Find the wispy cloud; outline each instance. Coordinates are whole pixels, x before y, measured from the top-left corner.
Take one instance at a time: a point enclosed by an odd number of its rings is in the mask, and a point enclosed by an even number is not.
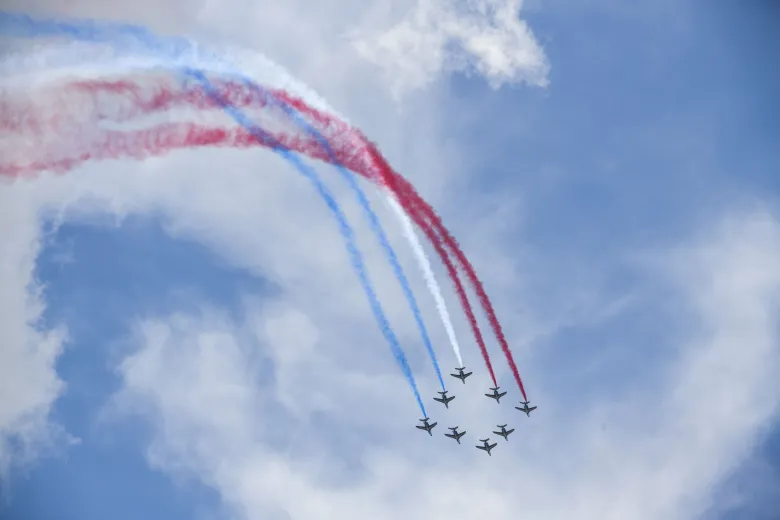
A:
[[[444,72],[475,72],[482,76],[495,88],[507,83],[526,82],[531,85],[547,86],[549,65],[543,50],[525,21],[519,19],[521,0],[482,0],[460,3],[437,0],[418,0],[409,12],[396,24],[377,33],[356,32],[354,44],[361,54],[384,69],[387,80],[397,95],[413,90],[425,87]]]
[[[54,364],[63,347],[67,332],[62,328],[47,330],[40,323],[45,306],[43,288],[34,277],[34,261],[40,247],[37,215],[24,189],[13,192],[7,188],[0,191],[0,232],[3,238],[0,248],[0,287],[0,328],[3,332],[0,344],[0,450],[0,482],[5,481],[12,464],[20,464],[34,459],[41,447],[46,447],[62,433],[56,426],[48,424],[48,413],[53,402],[63,390],[63,384],[56,375]]]

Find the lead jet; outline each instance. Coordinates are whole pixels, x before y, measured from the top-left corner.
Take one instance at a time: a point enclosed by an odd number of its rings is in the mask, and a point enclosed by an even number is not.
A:
[[[527,401],[522,401],[519,403],[525,405],[522,407],[514,407],[520,411],[526,413],[527,416],[530,417],[530,412],[536,409],[538,407],[536,406],[530,407],[527,405],[531,402]]]
[[[466,373],[464,373],[465,367],[460,367],[462,368],[455,368],[458,372],[458,374],[449,374],[453,377],[457,378],[461,380],[463,384],[465,384],[465,380],[468,376],[472,375],[472,372]]]
[[[449,434],[445,433],[444,435],[447,437],[455,439],[458,443],[459,445],[460,443],[460,439],[464,434],[465,436],[466,431],[465,431],[458,433],[457,430],[458,426],[449,428],[447,428],[453,432]]]
[[[504,396],[508,392],[498,393],[499,386],[495,388],[489,388],[494,392],[491,394],[484,394],[488,397],[494,399],[499,403],[500,403],[500,398]]]
[[[425,418],[419,420],[422,421],[424,425],[423,426],[417,425],[416,428],[423,430],[428,432],[431,437],[432,435],[431,431],[437,424],[438,423],[428,424],[429,418]]]
[[[437,392],[443,397],[439,398],[434,398],[434,400],[443,403],[448,410],[448,403],[454,399],[455,399],[455,396],[448,397],[446,396],[447,392],[448,391],[443,391],[445,392]]]
[[[479,440],[485,444],[482,446],[476,445],[475,447],[482,450],[487,452],[489,454],[488,455],[492,456],[490,452],[496,445],[497,447],[497,443],[492,444],[492,445],[488,444],[489,438],[487,439],[483,439]]]
[[[505,441],[508,441],[508,437],[514,430],[515,429],[506,430],[506,424],[504,425],[500,425],[496,426],[502,431],[493,431],[494,434],[501,436],[505,438]]]

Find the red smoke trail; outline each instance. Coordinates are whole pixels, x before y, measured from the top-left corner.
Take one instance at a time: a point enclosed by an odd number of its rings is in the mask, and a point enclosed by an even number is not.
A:
[[[449,276],[453,283],[457,295],[464,310],[481,353],[494,386],[498,386],[490,358],[475,316],[463,286],[458,275],[457,271],[444,247],[440,236],[438,236],[424,216],[423,212],[419,206],[413,202],[399,195],[399,200],[403,201],[404,208],[410,216],[418,225],[426,235],[445,265]]]
[[[280,90],[270,93],[292,106],[310,119],[321,133],[327,136],[336,159],[348,168],[372,180],[378,172],[379,181],[396,194],[403,207],[429,239],[444,263],[469,321],[494,385],[497,385],[491,362],[477,323],[456,270],[443,246],[442,241],[456,256],[477,294],[523,396],[527,400],[526,394],[515,363],[490,301],[473,267],[437,214],[416,192],[409,182],[392,169],[373,143],[367,140],[360,132],[341,121],[308,106],[304,102]],[[76,163],[96,158],[130,156],[139,158],[151,155],[159,155],[175,148],[212,145],[238,147],[257,146],[256,140],[246,132],[199,127],[192,124],[162,125],[153,131],[129,132],[105,132],[106,142],[92,153],[85,152],[75,158],[51,162],[46,166],[42,163],[31,164],[24,168],[13,165],[0,167],[0,174],[13,175],[45,169],[65,170],[73,167]],[[202,108],[217,108],[200,89],[172,90],[169,83],[152,90],[127,81],[83,81],[75,84],[75,88],[92,92],[107,91],[132,97],[132,105],[123,109],[121,119],[128,119],[136,115],[168,109],[180,105]],[[268,105],[268,92],[242,85],[227,82],[216,84],[227,99],[237,106],[264,107]],[[283,135],[276,138],[286,147],[330,163],[330,155],[317,143]]]

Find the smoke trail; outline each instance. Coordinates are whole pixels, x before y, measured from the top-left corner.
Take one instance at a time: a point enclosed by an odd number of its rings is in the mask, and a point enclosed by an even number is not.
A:
[[[302,113],[328,128],[333,128],[342,135],[340,140],[344,145],[341,153],[347,157],[356,158],[352,161],[361,163],[362,168],[368,168],[367,177],[372,178],[377,174],[381,183],[397,196],[409,214],[424,231],[432,243],[442,240],[455,256],[474,289],[497,339],[524,400],[528,400],[524,386],[509,346],[490,300],[475,270],[455,239],[442,223],[441,219],[429,204],[424,201],[408,181],[392,169],[376,146],[355,129],[351,128],[348,124],[307,105],[304,101],[281,93],[281,98]],[[466,295],[458,293],[478,344],[495,386],[497,385],[488,354]],[[457,289],[457,274],[450,271],[450,276]],[[437,231],[430,233],[426,231],[429,225]]]
[[[447,308],[439,286],[435,277],[430,263],[408,217],[398,202],[394,197],[388,196],[387,200],[401,224],[405,235],[411,245],[421,271],[424,277],[429,290],[434,298],[438,312],[457,360],[458,367],[464,367],[459,346]]]
[[[334,197],[312,169],[307,166],[293,153],[279,145],[272,136],[257,127],[238,109],[224,102],[219,93],[211,84],[204,74],[198,70],[188,69],[187,74],[200,81],[211,98],[222,107],[224,111],[249,132],[260,142],[265,143],[287,160],[301,173],[313,183],[318,192],[323,198],[339,224],[340,230],[345,241],[353,265],[363,286],[373,312],[380,328],[390,344],[397,361],[401,367],[412,389],[423,416],[428,417],[412,373],[405,356],[391,327],[384,313],[366,272],[362,257],[356,245],[354,233]]]
[[[198,49],[185,39],[181,38],[160,39],[144,28],[120,24],[98,24],[93,21],[81,21],[70,23],[36,21],[26,15],[13,15],[0,12],[0,31],[17,36],[30,37],[64,35],[85,40],[122,45],[136,52],[140,42],[148,49],[179,59],[197,54]],[[429,205],[423,201],[407,181],[395,173],[373,144],[360,135],[359,143],[351,142],[355,149],[348,151],[348,155],[357,154],[363,155],[368,154],[368,161],[379,173],[384,184],[391,188],[393,192],[409,199],[403,201],[407,210],[414,205],[419,205],[419,213],[415,213],[415,222],[423,228],[425,219],[441,234],[441,238],[456,257],[461,267],[465,272],[481,303],[521,392],[527,401],[526,393],[507,342],[490,301],[472,266],[450,233],[444,227],[441,220]],[[319,112],[299,100],[291,100],[290,105],[306,114]],[[319,113],[320,119],[342,128],[346,125],[326,114]],[[486,350],[480,345],[485,362],[489,364]],[[235,76],[235,71],[225,71]],[[431,240],[438,240],[427,233]],[[40,30],[36,28],[36,24],[41,24]],[[472,329],[477,327],[474,321]]]
[[[357,248],[353,231],[332,194],[317,176],[315,171],[304,163],[293,153],[278,143],[271,136],[252,124],[240,111],[229,105],[223,105],[223,109],[249,132],[257,142],[270,148],[290,162],[298,171],[311,181],[337,220],[352,264],[358,276],[379,327],[389,344],[396,360],[413,392],[424,418],[428,416],[406,357],[383,311],[366,271],[362,256]],[[196,71],[190,71],[190,74],[200,80],[210,95],[218,96],[204,75]],[[62,162],[61,167],[68,168],[78,162],[91,159],[93,155],[82,151],[76,160]],[[119,137],[121,142],[128,144],[119,132],[108,132],[110,136]],[[13,174],[18,172],[9,171],[5,167],[0,169],[0,173]]]
[[[165,124],[147,130],[122,132],[110,131],[104,132],[102,140],[69,157],[49,161],[39,160],[26,165],[12,164],[0,164],[0,174],[11,175],[31,174],[43,170],[65,172],[84,161],[125,157],[133,157],[141,160],[148,157],[161,155],[175,149],[206,146],[227,146],[240,148],[263,145],[240,127],[234,130],[208,127],[191,123]],[[443,262],[470,324],[492,382],[496,387],[496,379],[481,333],[459,277],[440,238],[415,206],[405,202],[407,209],[432,243]],[[282,134],[274,136],[280,146],[303,153],[311,157],[332,162],[332,158],[316,143],[307,142]],[[361,175],[371,178],[370,169],[359,160],[361,156],[345,154],[336,148],[337,160]],[[117,89],[115,83],[89,82],[90,89],[103,88],[112,92],[119,91],[126,93],[129,85],[123,80]],[[146,104],[147,99],[140,99],[140,104],[148,108],[155,103]],[[170,99],[167,95],[154,96],[155,100]],[[194,100],[198,106],[204,107],[202,100]]]
[[[455,255],[464,270],[476,293],[492,327],[507,362],[524,399],[528,401],[522,381],[502,329],[482,283],[469,260],[462,251],[457,242],[442,223],[441,219],[427,203],[421,202],[418,207],[422,217],[428,220],[431,225],[441,234],[441,238],[448,247]],[[372,145],[369,149],[369,153],[376,162],[377,167],[382,171],[383,177],[391,183],[391,188],[402,196],[414,201],[423,201],[408,181],[400,176],[396,175],[377,149]],[[483,355],[487,354],[483,350]]]
[[[201,109],[213,108],[213,103],[199,91],[186,87],[180,91],[174,91],[164,82],[142,88],[137,84],[121,80],[83,80],[70,85],[67,89],[83,90],[97,98],[98,92],[110,92],[130,98],[131,106],[122,106],[121,116],[114,115],[114,120],[121,122],[142,114],[185,106],[191,106]],[[405,235],[417,258],[437,307],[459,365],[463,365],[459,347],[446,306],[429,263],[405,214],[397,212],[398,205],[391,193],[387,198],[405,230]],[[270,90],[261,93],[251,85],[238,85],[231,83],[219,83],[219,89],[224,98],[235,106],[267,107],[270,103],[278,104],[277,98],[284,96],[289,97],[285,92]],[[482,337],[462,286],[454,269],[448,269],[460,301],[463,305],[468,319],[484,358],[494,386],[496,382]],[[221,134],[213,128],[207,135],[193,136],[189,143],[199,142],[201,146],[211,145],[247,146],[254,140],[249,136]],[[320,135],[308,122],[304,122],[308,131],[331,155],[336,154],[340,157],[324,156],[309,148],[305,153],[338,165],[345,164],[352,170],[357,172],[366,171],[366,166],[356,168],[354,164],[344,161],[344,157],[316,136]],[[302,147],[284,136],[277,136],[290,147],[302,152]],[[344,135],[343,121],[340,125],[327,124],[327,129]],[[441,248],[436,248],[446,265],[446,252]],[[428,232],[427,236],[432,241],[440,240],[436,234]],[[49,165],[51,167],[66,168],[69,162]],[[177,134],[168,132],[164,140],[170,143],[171,137]],[[159,142],[161,133],[153,140],[147,135],[146,142],[154,141]],[[90,107],[93,112],[104,109],[94,105]],[[64,104],[74,105],[69,98]],[[301,119],[297,114],[291,114],[292,118]],[[51,112],[57,113],[57,108],[52,108]],[[416,306],[412,299],[410,306]],[[346,177],[347,172],[340,170]],[[40,164],[33,167],[40,168]]]
[[[130,132],[123,134],[107,134],[106,141],[78,157],[73,157],[54,162],[39,162],[24,166],[0,167],[0,173],[11,174],[29,173],[43,169],[67,170],[79,162],[91,159],[116,157],[130,155],[138,158],[163,153],[169,149],[190,146],[228,146],[239,147],[256,146],[256,141],[249,133],[233,132],[218,128],[205,128],[182,124],[179,129],[164,125],[148,132]],[[105,81],[92,80],[79,82],[60,90],[64,92],[75,89],[88,91],[98,97],[99,92],[110,92],[130,96],[136,111],[123,111],[124,119],[159,109],[165,110],[183,103],[203,109],[213,107],[213,103],[203,98],[203,93],[190,90],[174,92],[161,88],[146,90],[126,80]],[[441,239],[430,227],[426,218],[419,215],[420,210],[403,198],[401,201],[432,243],[445,265],[473,332],[494,386],[496,382],[492,366],[479,328],[456,270],[449,260],[449,255],[441,244]],[[223,85],[221,90],[230,102],[242,106],[267,106],[267,100],[246,88],[238,89]],[[308,143],[283,135],[276,135],[277,139],[286,147],[329,162],[334,162],[333,158],[324,153],[318,143]],[[345,164],[352,170],[371,178],[373,167],[363,160],[365,154],[344,153],[343,146],[335,150],[338,162]],[[345,134],[344,129],[330,124],[329,129]],[[348,140],[339,138],[333,142],[341,143]]]
[[[163,84],[155,88],[143,89],[127,80],[109,81],[92,80],[79,82],[69,88],[84,89],[93,93],[108,91],[131,97],[132,107],[126,107],[122,119],[159,110],[164,110],[184,105],[193,106],[201,109],[212,108],[213,104],[198,91],[186,88],[182,91],[172,91]],[[305,113],[336,136],[332,142],[345,143],[352,148],[360,146],[364,138],[352,135],[357,133],[341,121],[333,121],[283,92],[271,91],[269,96],[259,95],[254,89],[229,83],[220,85],[221,95],[232,104],[239,106],[263,107],[268,105],[270,97],[284,97],[286,101]],[[428,220],[424,215],[414,219],[434,246],[446,267],[494,385],[497,385],[490,360],[477,322],[456,270],[451,266],[446,249],[436,246],[442,239],[428,227]],[[330,156],[324,156],[317,147],[308,146],[304,153],[332,163],[347,165],[350,169],[372,178],[367,172],[375,168],[360,160],[366,153],[346,154],[340,149],[336,149],[337,160]],[[218,145],[241,146],[251,145],[251,136],[232,135],[213,129],[198,136],[193,134],[188,142],[194,146]],[[287,147],[304,152],[304,145],[279,135]],[[417,206],[402,198],[401,202],[412,216],[419,212]],[[440,314],[449,333],[453,329],[447,325],[446,307],[439,306]],[[152,153],[160,153],[160,133],[155,139],[147,138],[158,151]],[[432,293],[437,303],[442,300],[434,284]],[[450,340],[457,357],[457,340],[453,341],[455,335],[450,333]],[[419,252],[414,243],[415,237],[406,235],[415,252]],[[168,132],[164,140],[173,146],[170,139],[178,134]],[[71,163],[67,161],[49,167],[67,168]],[[377,179],[385,186],[384,179]],[[42,165],[30,165],[37,169]],[[196,132],[190,128],[188,132]]]
[[[140,44],[158,54],[162,54],[177,62],[173,65],[181,66],[187,61],[194,59],[198,61],[203,60],[198,47],[185,38],[160,38],[145,28],[124,24],[95,22],[91,20],[68,20],[67,22],[50,20],[35,20],[26,14],[0,13],[0,32],[10,33],[15,36],[32,37],[39,37],[43,35],[66,35],[84,41],[108,43],[138,52]],[[353,190],[391,264],[413,314],[414,318],[427,352],[431,360],[442,390],[446,390],[437,359],[414,294],[392,247],[377,216],[373,211],[367,198],[352,174],[334,159],[334,164]],[[281,103],[259,86],[242,75],[239,75],[247,86],[256,88],[263,97],[281,108],[321,144],[332,155],[327,141],[292,108],[285,104]],[[205,53],[213,61],[219,61],[213,53]],[[124,41],[119,37],[129,37],[129,41]],[[198,70],[202,70],[199,63]]]
[[[441,373],[438,361],[422,318],[422,315],[408,281],[405,275],[395,252],[392,248],[377,216],[372,210],[366,196],[352,173],[339,161],[327,140],[307,121],[293,108],[280,102],[271,96],[268,96],[269,101],[281,107],[284,112],[298,123],[313,138],[324,148],[328,155],[331,163],[335,166],[349,184],[367,216],[375,233],[378,237],[383,248],[390,261],[412,311],[418,328],[443,392],[447,390]],[[262,88],[251,84],[246,87],[257,89],[263,94],[267,95]]]
[[[122,132],[114,131],[104,132],[100,141],[91,143],[72,155],[54,160],[38,160],[25,165],[0,163],[0,175],[29,175],[46,170],[61,173],[65,173],[79,164],[92,160],[111,159],[131,157],[141,160],[149,157],[162,155],[176,149],[209,146],[243,148],[269,145],[258,141],[241,127],[231,130],[204,126],[191,123],[167,123],[147,130]],[[416,207],[406,204],[407,209],[432,243],[437,253],[441,258],[454,285],[456,293],[464,309],[494,386],[497,384],[493,368],[484,341],[460,279],[442,241]],[[305,154],[310,157],[326,161],[331,160],[316,143],[307,142],[284,135],[273,135],[278,146]],[[339,161],[350,166],[352,170],[370,179],[364,164],[356,161],[356,156],[348,156],[335,149]]]
[[[338,128],[340,132],[355,134],[344,140],[346,149],[342,151],[346,156],[359,155],[367,155],[361,159],[373,170],[377,171],[382,183],[397,195],[410,215],[416,215],[415,222],[425,230],[424,220],[428,222],[441,236],[435,238],[426,232],[432,243],[441,239],[454,254],[474,289],[497,339],[524,400],[528,400],[524,386],[504,333],[491,302],[475,270],[455,239],[443,224],[441,219],[431,206],[424,201],[408,181],[392,169],[377,147],[356,130],[349,128],[349,125],[311,107],[301,100],[288,97],[283,95],[286,102],[319,123]],[[490,367],[490,360],[484,345],[477,339],[486,364]],[[471,324],[474,331],[479,330],[475,319]],[[498,384],[490,368],[494,384]],[[460,301],[467,302],[464,294]]]

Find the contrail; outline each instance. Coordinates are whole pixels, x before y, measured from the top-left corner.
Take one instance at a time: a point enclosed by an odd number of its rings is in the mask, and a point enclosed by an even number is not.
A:
[[[416,234],[410,220],[396,199],[392,196],[387,196],[387,201],[403,227],[403,231],[413,251],[420,269],[424,277],[429,290],[435,301],[438,312],[457,360],[458,367],[464,366],[459,346],[447,308],[439,286],[432,270],[432,267]]]

